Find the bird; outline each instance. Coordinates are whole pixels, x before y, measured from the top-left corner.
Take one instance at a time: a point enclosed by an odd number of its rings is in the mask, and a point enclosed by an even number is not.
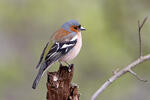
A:
[[[56,62],[59,62],[60,64],[65,63],[69,65],[68,61],[70,61],[74,59],[78,54],[80,51],[82,44],[82,38],[81,31],[87,30],[85,28],[81,26],[81,25],[78,21],[74,20],[69,20],[61,26],[61,28],[56,31],[51,37],[49,42],[48,42],[43,50],[42,55],[41,53],[40,59],[36,67],[36,69],[39,68],[39,71],[33,83],[32,88],[35,89],[36,89],[37,86],[44,72],[49,68]]]

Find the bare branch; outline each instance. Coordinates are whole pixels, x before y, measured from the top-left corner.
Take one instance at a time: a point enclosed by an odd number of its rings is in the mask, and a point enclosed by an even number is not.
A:
[[[139,57],[142,57],[142,43],[141,34],[141,30],[143,26],[148,18],[149,17],[145,17],[145,18],[142,23],[141,25],[139,20],[138,23],[138,30],[139,42]]]
[[[97,97],[99,95],[112,83],[119,78],[124,75],[125,75],[125,73],[129,72],[139,80],[145,82],[148,80],[144,80],[137,75],[133,70],[132,72],[132,68],[136,67],[138,64],[142,63],[147,60],[150,60],[150,54],[148,54],[144,56],[142,56],[142,51],[141,36],[141,30],[148,17],[146,17],[143,21],[141,25],[139,20],[138,23],[138,28],[139,42],[140,55],[138,59],[134,61],[130,64],[123,68],[122,70],[118,71],[118,70],[114,72],[113,76],[108,79],[99,89],[95,92],[91,98],[91,100],[95,100]]]
[[[147,80],[142,79],[142,78],[135,73],[135,72],[130,69],[129,72],[139,80],[145,82],[147,82]]]
[[[135,66],[147,60],[150,60],[150,54],[147,55],[142,57],[143,58],[138,58],[138,59],[132,62],[132,63],[125,67],[121,70],[118,72],[114,74],[116,75],[114,75],[105,82],[94,94],[91,99],[91,100],[95,100],[98,95],[102,93],[100,92],[102,92],[112,83],[120,77],[124,75],[126,73],[131,71],[129,70],[135,67]],[[138,78],[142,80],[142,79],[138,77]],[[137,75],[136,76],[137,78]]]

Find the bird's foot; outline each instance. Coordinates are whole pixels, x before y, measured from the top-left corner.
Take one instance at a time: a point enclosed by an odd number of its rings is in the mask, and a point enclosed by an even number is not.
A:
[[[73,64],[71,64],[68,66],[68,70],[70,73],[73,66]]]
[[[73,64],[69,64],[68,62],[65,62],[67,66],[65,67],[68,67],[68,72],[71,72],[71,70],[73,66]],[[59,61],[60,67],[64,67],[64,65],[60,62]]]
[[[67,62],[65,62],[68,66],[69,68],[70,64]]]

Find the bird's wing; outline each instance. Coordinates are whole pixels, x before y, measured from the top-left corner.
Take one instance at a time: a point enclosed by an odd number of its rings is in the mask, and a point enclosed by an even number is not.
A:
[[[57,42],[56,41],[50,49],[48,53],[47,54],[48,47],[49,49],[49,44],[47,45],[45,50],[43,51],[45,52],[42,56],[41,60],[40,61],[41,64],[40,65],[39,63],[40,67],[39,71],[33,83],[32,88],[35,89],[36,89],[37,86],[39,82],[41,77],[45,71],[48,67],[48,66],[52,64],[60,58],[69,52],[75,45],[77,41],[78,40],[73,40],[75,41],[69,41],[61,43]]]
[[[76,45],[77,41],[77,39],[73,41],[69,41],[58,43],[60,42],[55,42],[51,48],[51,49],[47,54],[45,58],[45,62],[48,66],[51,62],[54,62],[58,60],[60,58],[66,54]]]
[[[47,43],[42,53],[39,61],[37,67],[36,65],[36,69],[43,63],[45,63],[43,62],[47,63],[48,66],[51,62],[55,62],[56,61],[61,57],[67,53],[73,48],[77,41],[78,40],[72,40],[74,41],[69,41],[58,43],[60,42],[56,42],[54,43],[51,41]]]

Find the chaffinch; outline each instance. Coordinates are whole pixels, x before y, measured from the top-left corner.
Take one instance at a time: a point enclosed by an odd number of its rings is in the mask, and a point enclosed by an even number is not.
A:
[[[67,62],[71,60],[77,56],[81,48],[82,44],[82,40],[81,31],[86,29],[80,25],[80,23],[75,20],[70,20],[62,25],[61,28],[52,35],[49,42],[46,45],[46,46],[43,51],[40,58],[38,65],[36,67],[37,69],[40,65],[40,67],[39,71],[33,83],[32,88],[35,90],[39,82],[41,77],[46,69],[56,62],[57,60],[61,65],[61,62],[64,62],[68,64]]]

